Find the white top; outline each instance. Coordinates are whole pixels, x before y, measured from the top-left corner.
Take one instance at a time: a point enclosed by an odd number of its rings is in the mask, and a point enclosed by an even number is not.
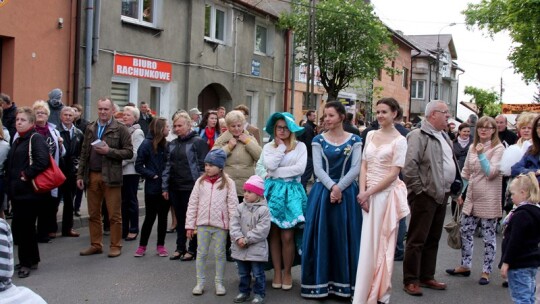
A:
[[[307,162],[307,150],[305,144],[302,142],[297,141],[295,149],[285,154],[287,147],[283,144],[281,144],[276,148],[273,141],[263,147],[262,155],[264,166],[267,169],[267,178],[281,178],[288,181],[293,180],[299,182],[305,170]]]
[[[451,184],[454,182],[456,175],[456,168],[455,164],[453,160],[453,151],[444,137],[442,131],[436,132],[438,131],[433,131],[433,135],[440,141],[442,147],[443,153],[443,171],[445,183],[444,186],[446,192],[450,191]]]

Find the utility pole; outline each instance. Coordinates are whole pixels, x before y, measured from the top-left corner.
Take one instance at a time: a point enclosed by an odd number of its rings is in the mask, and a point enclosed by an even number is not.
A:
[[[440,35],[443,29],[447,27],[454,26],[457,24],[453,22],[451,23],[446,25],[441,28],[437,36],[437,47],[436,52],[437,54],[436,75],[435,98],[437,101],[439,98],[439,93],[440,73],[440,56],[443,50],[440,46]]]

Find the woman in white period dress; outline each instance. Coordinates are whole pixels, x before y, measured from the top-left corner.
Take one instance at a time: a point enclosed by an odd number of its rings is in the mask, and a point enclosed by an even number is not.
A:
[[[388,303],[390,299],[391,285],[391,278],[394,261],[394,255],[399,221],[409,213],[407,202],[407,190],[405,184],[399,178],[399,172],[404,165],[407,148],[407,140],[394,127],[394,121],[399,108],[398,102],[392,98],[385,98],[377,101],[376,112],[380,130],[368,132],[362,159],[360,174],[360,190],[357,200],[362,208],[363,218],[361,244],[353,303],[357,304]]]

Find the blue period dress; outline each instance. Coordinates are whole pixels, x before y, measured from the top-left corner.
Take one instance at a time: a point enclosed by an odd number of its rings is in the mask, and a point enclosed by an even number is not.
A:
[[[333,294],[343,297],[349,297],[353,296],[359,254],[362,223],[362,216],[361,209],[356,199],[359,190],[357,180],[360,170],[361,148],[361,137],[351,134],[345,142],[338,145],[327,141],[324,135],[318,135],[312,141],[314,167],[317,180],[309,193],[303,241],[301,296],[309,298],[320,298]],[[338,185],[342,191],[342,203],[330,203],[330,190],[334,184]]]

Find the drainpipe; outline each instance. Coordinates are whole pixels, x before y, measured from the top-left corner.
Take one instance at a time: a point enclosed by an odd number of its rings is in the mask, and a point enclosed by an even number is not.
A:
[[[290,99],[291,105],[291,109],[292,113],[294,111],[295,97],[295,71],[296,73],[295,66],[295,62],[296,62],[295,58],[296,54],[295,49],[295,36],[293,32],[292,35],[292,43],[291,41],[292,47],[292,56],[291,67],[292,71],[291,76],[291,101]]]
[[[415,58],[421,54],[420,50],[416,55],[415,55],[411,57],[410,73],[409,92],[409,100],[408,113],[407,118],[409,122],[410,120],[411,111],[412,99],[412,89],[411,91],[413,72],[413,62]]]
[[[90,120],[91,108],[91,96],[92,74],[92,41],[93,31],[94,11],[93,0],[87,0],[86,15],[86,37],[85,60],[85,91],[84,98],[85,106],[84,115],[87,120]]]
[[[99,45],[100,25],[100,21],[101,13],[100,15],[101,0],[95,0],[94,13],[93,35],[92,56],[92,63],[96,63],[98,61],[99,51]]]
[[[288,96],[289,86],[289,81],[288,83],[289,75],[290,53],[290,37],[291,39],[290,29],[287,29],[285,34],[286,38],[285,43],[285,70],[284,75],[285,79],[284,84],[285,85],[284,90],[284,101],[283,108],[285,112],[287,109]],[[294,113],[293,111],[294,109],[292,103],[291,106],[291,113],[294,117]]]
[[[81,35],[81,14],[82,0],[76,0],[76,10],[75,17],[76,15],[75,30],[75,37],[74,60],[74,70],[73,99],[72,104],[79,103],[79,94],[80,68],[79,63],[80,65],[80,59],[81,53],[80,49]]]

